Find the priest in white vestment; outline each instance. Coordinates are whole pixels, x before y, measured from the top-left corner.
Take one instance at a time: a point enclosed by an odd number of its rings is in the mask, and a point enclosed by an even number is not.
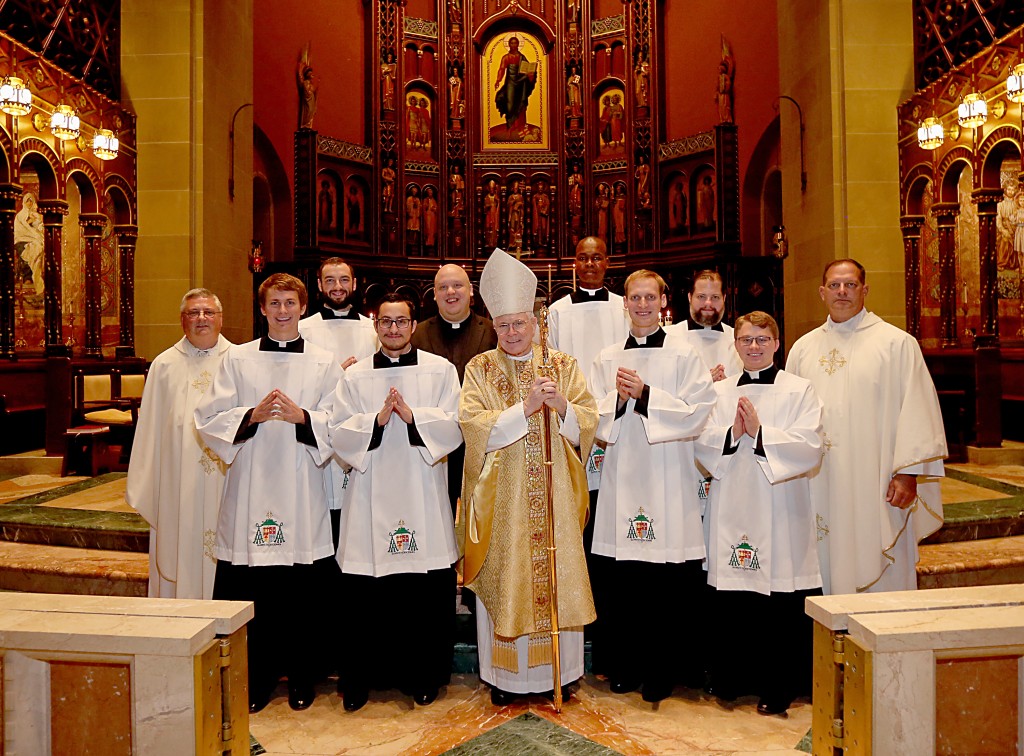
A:
[[[592,366],[591,377],[599,412],[598,438],[608,444],[596,513],[593,550],[599,568],[594,579],[594,593],[609,612],[604,635],[607,672],[613,693],[628,693],[642,686],[642,699],[652,703],[668,697],[677,681],[698,689],[704,683],[702,614],[693,615],[704,591],[704,542],[696,490],[700,477],[694,461],[693,442],[703,428],[715,400],[711,377],[700,358],[684,339],[668,336],[659,324],[659,313],[666,304],[665,281],[656,273],[640,269],[626,278],[625,301],[631,322],[630,334],[623,344],[603,348]],[[640,598],[657,595],[656,601]],[[670,597],[663,592],[670,585]]]
[[[343,512],[342,537],[337,555],[346,603],[361,610],[350,613],[340,628],[340,683],[346,711],[356,711],[366,703],[369,689],[396,687],[409,693],[418,705],[430,705],[450,678],[454,644],[457,548],[447,486],[446,456],[463,443],[457,417],[460,384],[455,366],[445,358],[414,348],[410,340],[417,326],[413,303],[400,295],[390,294],[380,303],[376,323],[382,350],[347,369],[337,390],[330,427],[332,443],[337,455],[351,467],[348,496]]]
[[[947,450],[937,395],[916,339],[866,310],[864,304],[868,289],[862,264],[845,258],[826,265],[819,293],[830,313],[825,323],[799,339],[791,349],[786,370],[810,380],[823,404],[823,433],[825,453],[820,472],[811,479],[811,491],[817,514],[818,548],[826,594],[915,589],[918,542],[941,527],[943,515],[939,483]]]
[[[723,289],[723,279],[716,270],[701,270],[694,275],[688,295],[688,319],[665,328],[669,334],[684,335],[698,352],[711,372],[713,381],[720,381],[729,376],[736,375],[742,370],[742,363],[734,346],[734,333],[732,327],[723,322],[726,299]]]
[[[250,712],[265,707],[281,675],[288,676],[288,703],[296,711],[310,707],[315,696],[316,662],[325,645],[334,605],[323,598],[337,595],[338,566],[333,556],[324,470],[333,453],[328,436],[329,409],[342,372],[332,354],[301,339],[297,323],[306,306],[306,289],[299,279],[280,272],[267,278],[259,289],[261,309],[267,320],[268,336],[228,349],[212,386],[194,413],[202,440],[229,466],[217,527],[215,553],[218,560],[214,589],[214,599],[254,601],[256,617],[248,624]]]
[[[795,698],[811,693],[812,623],[803,610],[806,597],[821,594],[814,515],[808,477],[821,461],[821,403],[807,380],[776,369],[773,358],[779,347],[778,325],[770,315],[756,310],[736,321],[736,343],[745,371],[715,384],[717,403],[696,446],[697,458],[715,478],[716,495],[710,502],[704,519],[708,552],[708,584],[715,589],[709,603],[707,632],[711,691],[726,702],[748,692],[760,696],[757,710],[764,714],[782,714]],[[764,618],[755,633],[741,618]]]
[[[377,348],[377,339],[372,320],[360,314],[354,306],[358,282],[351,266],[340,257],[329,257],[319,265],[317,283],[322,302],[319,311],[299,321],[299,333],[306,342],[331,352],[343,370],[374,353]],[[346,485],[346,469],[336,457],[330,464],[330,475],[327,482],[333,542],[337,548],[339,537],[340,511],[342,507]]]
[[[207,289],[195,288],[186,293],[179,308],[184,336],[174,345],[157,356],[150,365],[141,402],[127,478],[126,501],[150,524],[148,596],[161,598],[208,599],[212,596],[216,560],[213,549],[219,503],[224,483],[225,463],[201,441],[194,422],[194,409],[212,383],[224,354],[232,344],[220,334],[223,323],[223,309],[219,298]]]
[[[546,366],[542,348],[532,342],[538,322],[532,311],[536,294],[536,276],[523,264],[497,248],[490,256],[481,276],[480,289],[497,331],[499,348],[478,355],[467,364],[458,413],[466,444],[465,478],[463,485],[464,518],[460,518],[458,534],[465,553],[464,584],[477,595],[477,634],[481,679],[491,685],[492,704],[509,705],[518,694],[556,692],[552,661],[555,649],[551,605],[555,584],[549,568],[549,532],[553,531],[556,553],[559,683],[563,699],[569,695],[568,686],[583,675],[583,626],[593,621],[595,614],[581,538],[589,502],[583,461],[589,452],[596,424],[596,411],[581,370],[573,357],[551,349]],[[550,468],[552,519],[549,515],[545,467]],[[545,465],[545,448],[550,448],[550,465]]]
[[[550,306],[548,316],[548,342],[551,347],[574,357],[587,378],[595,357],[606,346],[623,343],[628,334],[629,322],[622,296],[612,292],[605,286],[608,258],[605,241],[595,236],[587,236],[577,244],[574,263],[575,276],[579,287]],[[587,463],[587,475],[590,498],[591,515],[584,530],[584,545],[592,584],[599,567],[592,557],[593,531],[601,469],[605,452],[602,443],[595,443]],[[591,644],[591,666],[594,673],[604,673],[604,658],[601,635],[608,611],[600,605],[600,596],[595,593],[597,619],[585,629]]]

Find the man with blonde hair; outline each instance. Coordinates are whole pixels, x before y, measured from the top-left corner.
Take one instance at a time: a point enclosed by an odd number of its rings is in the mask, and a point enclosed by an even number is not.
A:
[[[629,336],[620,344],[602,348],[592,367],[591,377],[599,412],[598,438],[608,445],[599,490],[593,545],[594,561],[599,565],[594,580],[599,612],[608,612],[604,635],[607,672],[613,693],[628,693],[642,686],[642,700],[655,703],[669,696],[677,680],[694,688],[703,686],[703,666],[698,650],[703,643],[691,614],[704,592],[703,560],[705,553],[698,502],[693,495],[700,478],[694,462],[693,441],[699,434],[715,401],[711,378],[698,354],[682,337],[668,336],[659,323],[660,310],[667,304],[663,277],[649,270],[637,270],[625,282],[625,307],[631,323]],[[636,596],[639,587],[671,584],[675,599],[638,602]],[[644,664],[637,664],[636,648],[644,648]]]
[[[726,702],[748,692],[761,696],[757,709],[762,714],[782,714],[795,697],[811,693],[811,622],[802,609],[807,596],[821,594],[814,518],[808,476],[820,463],[822,448],[820,430],[821,404],[808,381],[776,368],[773,359],[780,345],[777,322],[769,315],[757,310],[736,320],[736,347],[742,359],[745,371],[715,384],[717,402],[696,447],[697,459],[714,475],[716,491],[704,518],[708,552],[708,582],[714,589],[706,617],[711,691]],[[755,635],[735,619],[742,616],[772,617]]]

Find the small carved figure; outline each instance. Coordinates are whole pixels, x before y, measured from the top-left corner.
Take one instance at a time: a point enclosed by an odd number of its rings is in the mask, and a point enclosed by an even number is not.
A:
[[[648,107],[649,103],[649,64],[645,58],[641,55],[638,60],[634,73],[634,78],[636,105],[638,107]]]
[[[406,199],[406,240],[408,245],[412,247],[418,247],[421,227],[421,201],[419,197],[419,190],[416,185],[412,185],[409,189],[409,193]]]
[[[646,209],[651,207],[651,196],[649,188],[650,168],[646,163],[644,157],[641,155],[638,160],[638,165],[635,171],[635,176],[637,183],[637,199],[640,207]]]
[[[509,252],[521,252],[524,226],[524,199],[520,189],[519,181],[517,180],[512,183],[511,191],[507,201],[509,237]]]
[[[382,193],[382,203],[384,212],[390,213],[394,212],[394,186],[396,173],[393,167],[394,163],[390,158],[381,171],[381,177],[383,182]]]
[[[624,185],[618,185],[616,188],[616,195],[612,205],[612,216],[614,231],[613,237],[616,246],[624,245],[626,241],[626,190]]]
[[[697,188],[696,209],[696,225],[698,229],[709,229],[714,227],[717,219],[714,178],[712,174],[708,173],[701,180]]]
[[[465,113],[465,104],[462,97],[462,90],[463,82],[461,78],[457,67],[453,67],[452,72],[452,76],[448,79],[449,87],[449,114],[452,119],[460,119],[464,117]]]
[[[485,220],[485,237],[486,245],[490,247],[497,247],[498,232],[500,217],[500,200],[498,196],[496,182],[492,179],[488,184],[488,190],[483,199],[483,205]]]
[[[551,199],[544,182],[540,182],[532,199],[532,223],[535,246],[539,248],[546,247],[548,240],[550,207]]]
[[[385,62],[381,66],[381,98],[383,110],[395,110],[395,84],[397,68],[393,52],[388,51]]]
[[[313,71],[310,55],[310,46],[307,41],[299,58],[297,70],[297,81],[299,93],[299,121],[298,128],[303,129],[312,129],[313,121],[317,108],[318,87],[314,80]]]
[[[570,74],[567,80],[567,99],[570,118],[578,118],[582,117],[581,78],[574,65],[570,67]]]
[[[602,183],[599,187],[598,196],[595,202],[597,210],[597,217],[598,225],[596,235],[600,238],[607,244],[609,239],[608,235],[609,223],[609,217],[612,201],[609,184]]]
[[[716,95],[720,123],[733,123],[733,104],[732,97],[733,79],[735,71],[735,64],[728,41],[722,35],[721,40],[722,47]]]
[[[454,216],[461,215],[463,206],[463,198],[465,186],[464,179],[459,172],[459,165],[453,166],[451,175],[449,180],[450,194],[450,203],[449,215]]]
[[[432,247],[436,246],[438,211],[438,203],[435,197],[435,190],[433,186],[428,185],[424,190],[424,197],[421,203],[421,208],[424,242],[424,246],[428,247]]]

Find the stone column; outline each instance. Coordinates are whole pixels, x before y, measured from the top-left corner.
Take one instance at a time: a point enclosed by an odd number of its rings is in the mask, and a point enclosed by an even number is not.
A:
[[[102,356],[101,320],[102,298],[100,279],[101,236],[108,218],[102,214],[80,214],[79,222],[85,242],[85,304],[84,308],[85,330],[85,355],[95,357]]]
[[[17,203],[22,194],[22,187],[15,184],[0,184],[0,359],[15,359],[15,274],[17,261],[14,245],[13,226]]]
[[[62,334],[62,254],[63,222],[69,211],[68,201],[57,199],[39,200],[39,208],[44,220],[44,306],[45,352],[47,356],[66,356],[70,354],[69,348],[64,344]]]
[[[113,228],[117,238],[119,282],[119,344],[116,350],[116,357],[121,358],[135,356],[135,325],[134,284],[135,252],[138,233],[138,227],[133,225],[118,225]]]
[[[977,204],[979,220],[980,289],[980,321],[975,343],[975,398],[976,426],[975,443],[981,447],[1000,447],[1002,442],[1001,427],[1001,358],[998,330],[997,256],[997,238],[996,219],[997,205],[1002,197],[1002,191],[998,189],[983,189],[973,192],[972,200]]]

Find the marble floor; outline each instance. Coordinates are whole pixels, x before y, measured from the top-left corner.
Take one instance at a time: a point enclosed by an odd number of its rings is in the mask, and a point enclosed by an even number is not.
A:
[[[325,684],[310,710],[295,713],[287,706],[285,685],[267,708],[250,719],[255,754],[306,756],[420,754],[645,754],[790,754],[809,752],[810,701],[798,700],[785,717],[758,715],[755,698],[743,698],[728,708],[707,695],[682,688],[657,706],[642,702],[639,693],[613,695],[603,679],[587,675],[559,715],[540,697],[524,698],[502,709],[491,705],[488,690],[474,674],[457,674],[432,706],[418,707],[396,691],[375,693],[360,712],[346,713],[333,685]],[[112,474],[93,479],[63,478],[53,474],[0,475],[0,525],[8,539],[0,539],[0,578],[7,589],[144,595],[147,559],[140,541],[147,527],[124,502],[124,475]],[[1019,522],[1024,515],[1024,467],[1017,465],[951,464],[942,485],[948,528],[963,521],[964,541],[923,546],[919,577],[940,586],[952,584],[975,565],[1006,564],[998,581],[1024,582],[1024,541]],[[62,532],[92,530],[112,544],[98,548],[73,548]],[[35,542],[20,536],[32,529]],[[71,579],[81,581],[80,587],[69,587]]]
[[[396,691],[375,692],[363,710],[348,714],[332,685],[323,685],[311,709],[295,713],[287,706],[285,685],[267,708],[250,718],[250,732],[259,745],[252,752],[277,756],[330,756],[355,754],[373,756],[450,754],[567,755],[610,754],[676,756],[695,754],[796,754],[810,751],[808,734],[811,722],[811,704],[800,698],[785,716],[767,716],[756,713],[756,698],[746,696],[729,708],[706,695],[678,687],[671,698],[654,705],[642,701],[639,693],[616,695],[609,692],[607,682],[588,674],[558,715],[549,700],[529,696],[501,709],[491,705],[488,690],[475,675],[456,675],[432,706],[419,707]]]

